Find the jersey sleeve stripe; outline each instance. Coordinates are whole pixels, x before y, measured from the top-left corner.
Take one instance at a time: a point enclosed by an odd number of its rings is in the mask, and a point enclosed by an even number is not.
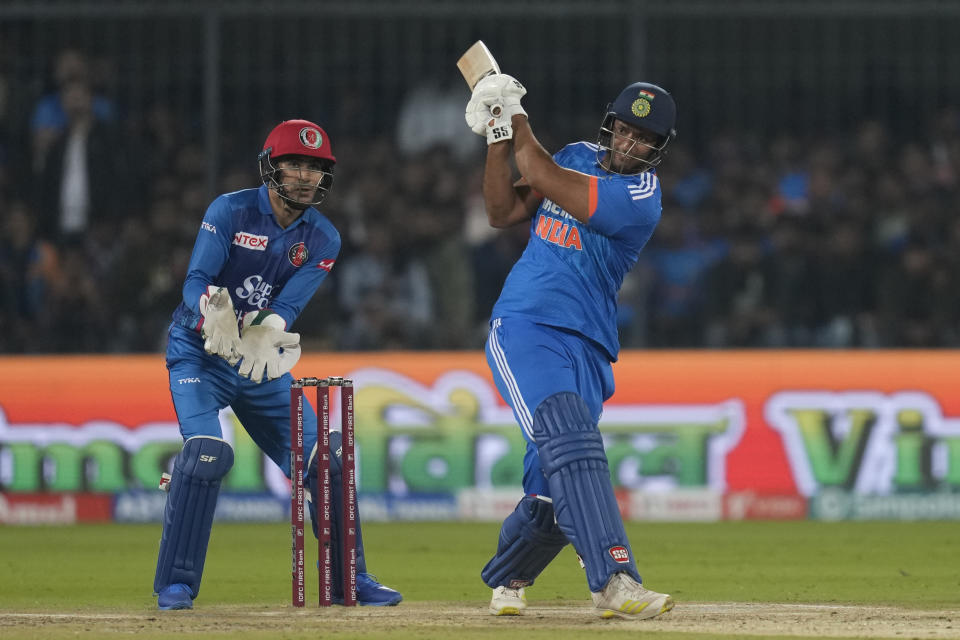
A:
[[[588,218],[593,216],[597,208],[598,200],[598,178],[594,176],[589,177],[588,194]]]
[[[628,190],[633,200],[638,200],[647,198],[653,195],[656,191],[658,181],[655,175],[649,174],[644,174],[641,179],[639,184],[629,186]]]

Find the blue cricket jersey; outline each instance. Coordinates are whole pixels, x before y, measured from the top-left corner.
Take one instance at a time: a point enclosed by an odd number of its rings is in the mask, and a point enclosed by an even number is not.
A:
[[[312,207],[305,209],[300,217],[284,230],[276,221],[269,200],[268,189],[263,185],[257,189],[249,189],[221,195],[211,203],[203,219],[193,251],[183,289],[183,300],[173,314],[173,323],[199,332],[202,320],[199,310],[199,300],[211,284],[226,287],[240,319],[248,312],[268,308],[283,317],[288,330],[334,265],[341,246],[339,233],[328,219]]]
[[[616,361],[619,350],[617,327],[617,296],[625,275],[637,261],[639,253],[651,236],[661,216],[661,189],[654,171],[627,176],[607,173],[596,163],[597,145],[581,142],[568,145],[553,156],[560,166],[593,176],[590,188],[590,216],[586,225],[545,197],[531,222],[529,241],[522,255],[509,274],[493,312],[493,317],[522,317],[540,324],[573,330],[598,343],[607,353],[611,361]]]

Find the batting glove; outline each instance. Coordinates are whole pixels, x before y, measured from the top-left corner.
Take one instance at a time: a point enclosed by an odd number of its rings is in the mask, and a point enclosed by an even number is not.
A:
[[[299,344],[300,334],[284,332],[285,322],[278,314],[268,310],[251,312],[244,315],[242,338],[239,349],[242,359],[238,371],[239,375],[249,378],[256,383],[260,383],[264,376],[269,380],[273,380],[290,371],[299,359],[301,354],[301,348]]]
[[[204,346],[206,353],[219,356],[227,360],[231,365],[235,365],[240,359],[239,351],[240,339],[237,323],[237,318],[230,295],[225,288],[214,285],[209,285],[206,293],[201,296],[199,303],[199,310],[204,319],[201,329],[201,335],[205,339]]]
[[[511,120],[513,115],[527,115],[520,102],[521,98],[526,94],[526,90],[520,82],[506,74],[494,74],[481,79],[474,88],[471,99],[466,108],[465,117],[468,125],[475,134],[486,136],[488,144],[512,139],[513,135]]]

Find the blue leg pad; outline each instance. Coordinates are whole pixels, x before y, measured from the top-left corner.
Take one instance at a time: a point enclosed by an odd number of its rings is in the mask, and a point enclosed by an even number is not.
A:
[[[555,522],[553,506],[549,503],[532,496],[525,496],[510,515],[504,521],[500,533],[496,555],[488,562],[481,573],[482,580],[490,587],[506,586],[514,589],[533,585],[536,578],[566,545],[568,541]]]
[[[164,513],[163,529],[153,591],[159,594],[172,585],[180,584],[188,588],[193,599],[198,595],[202,573],[221,481],[233,465],[234,455],[231,446],[222,439],[206,436],[188,438],[175,461]]]
[[[576,393],[564,392],[549,397],[538,406],[533,419],[533,431],[543,470],[547,477],[559,527],[583,560],[591,592],[600,592],[614,573],[625,572],[640,581],[614,493],[601,435],[584,401]]]

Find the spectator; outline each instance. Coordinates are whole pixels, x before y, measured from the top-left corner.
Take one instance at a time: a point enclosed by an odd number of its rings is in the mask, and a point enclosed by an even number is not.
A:
[[[89,86],[81,81],[72,81],[62,87],[61,96],[63,107],[67,117],[67,127],[53,143],[49,151],[49,159],[44,165],[38,188],[40,208],[41,231],[60,243],[82,243],[85,234],[96,224],[115,222],[120,215],[121,208],[130,206],[130,195],[134,190],[126,164],[128,159],[121,147],[120,137],[113,126],[96,120],[93,108],[93,95]]]
[[[776,315],[771,303],[773,291],[770,280],[770,265],[765,258],[761,234],[753,227],[744,227],[735,231],[730,243],[729,252],[723,259],[711,266],[704,276],[706,347],[762,347],[771,344],[771,333],[776,327]]]
[[[51,290],[61,277],[53,247],[36,236],[33,212],[21,201],[0,204],[3,223],[0,227],[4,240],[0,245],[0,352],[27,352],[44,351],[49,348],[48,336],[44,330],[45,316],[51,306],[50,298]]]
[[[30,126],[33,136],[33,169],[38,173],[42,172],[48,150],[67,127],[70,119],[67,106],[64,102],[63,90],[69,85],[78,82],[92,87],[93,80],[88,59],[84,53],[74,48],[68,48],[61,51],[55,59],[53,72],[54,90],[42,96],[33,109]],[[96,92],[92,97],[92,113],[98,121],[108,122],[115,119],[115,108],[111,100]]]
[[[639,268],[646,273],[637,274],[650,280],[649,296],[644,307],[648,310],[647,326],[649,346],[657,347],[691,347],[702,346],[702,330],[703,277],[706,270],[716,258],[714,252],[704,245],[688,227],[692,223],[680,213],[668,216],[663,216],[648,246],[640,256]]]
[[[427,82],[416,87],[408,93],[400,109],[397,121],[397,145],[403,155],[416,155],[437,146],[447,147],[460,160],[476,155],[478,147],[476,139],[462,135],[464,116],[463,105],[470,96],[461,82],[445,88],[431,82]]]
[[[423,265],[416,257],[393,246],[390,230],[382,226],[373,226],[369,229],[363,251],[353,256],[339,268],[341,282],[339,303],[350,319],[344,324],[339,347],[349,350],[422,347],[426,345],[433,323],[431,292],[427,272]]]
[[[943,311],[946,305],[952,306],[953,291],[943,291],[947,278],[928,243],[914,236],[908,242],[896,263],[890,265],[881,273],[877,288],[879,299],[879,322],[882,339],[885,344],[911,348],[931,348],[939,345],[939,320],[943,320]]]
[[[839,218],[821,229],[817,242],[822,248],[816,260],[817,270],[816,280],[818,293],[817,303],[818,319],[816,346],[831,348],[844,348],[876,346],[875,323],[875,279],[877,272],[874,256],[868,243],[866,230],[860,222],[852,219]]]

